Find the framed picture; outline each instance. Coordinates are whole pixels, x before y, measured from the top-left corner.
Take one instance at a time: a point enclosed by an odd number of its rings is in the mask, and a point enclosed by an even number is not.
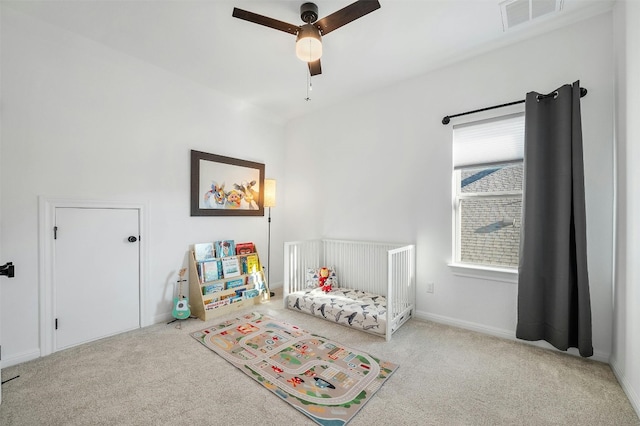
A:
[[[265,164],[191,150],[191,216],[264,216],[264,178]]]

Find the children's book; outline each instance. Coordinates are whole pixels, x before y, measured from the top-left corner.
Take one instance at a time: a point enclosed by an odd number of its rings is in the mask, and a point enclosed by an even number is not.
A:
[[[210,260],[214,258],[214,247],[213,243],[198,243],[194,245],[195,258],[197,262],[201,262]]]
[[[201,284],[205,282],[204,263],[206,262],[198,262],[197,265],[197,269],[199,281]]]
[[[258,258],[257,254],[253,253],[255,254],[250,254],[246,256],[246,273],[250,274],[252,273],[259,272],[260,270],[259,258]]]
[[[211,310],[222,306],[227,305],[230,303],[230,299],[226,298],[228,299],[223,299],[213,302],[210,303],[205,306],[205,310]]]
[[[247,274],[248,272],[247,265],[246,256],[241,256],[239,257],[242,274]]]
[[[222,283],[214,283],[216,284],[207,285],[202,288],[203,295],[207,295],[210,294],[224,290],[224,284]]]
[[[244,278],[241,278],[232,280],[226,282],[226,289],[228,289],[240,287],[244,285],[246,283],[245,282]]]
[[[221,274],[222,270],[220,263],[220,261],[216,259],[217,260],[212,260],[202,263],[203,271],[203,282],[207,282],[217,280],[221,278]]]
[[[247,290],[245,287],[243,287],[235,289],[235,295],[238,297],[242,297],[243,293]]]
[[[236,244],[236,254],[239,255],[247,254],[256,252],[255,251],[255,247],[253,243],[251,242],[243,242],[245,243],[240,243]]]
[[[241,275],[240,265],[237,257],[224,257],[221,259],[222,265],[223,274],[224,278],[228,278],[237,276]]]
[[[246,299],[248,299],[256,297],[259,295],[259,290],[255,289],[251,289],[249,290],[245,290],[243,293],[243,297]]]
[[[215,247],[215,251],[216,257],[221,258],[237,255],[236,254],[235,242],[232,240],[221,240],[214,243]]]

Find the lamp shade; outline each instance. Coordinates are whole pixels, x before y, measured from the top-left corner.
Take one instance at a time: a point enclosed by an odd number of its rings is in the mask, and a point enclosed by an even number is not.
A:
[[[296,42],[296,54],[299,59],[306,62],[313,62],[319,59],[322,55],[322,46],[321,37],[318,28],[311,24],[306,24],[301,26],[298,32]]]
[[[264,179],[264,207],[276,207],[276,180],[272,179]]]

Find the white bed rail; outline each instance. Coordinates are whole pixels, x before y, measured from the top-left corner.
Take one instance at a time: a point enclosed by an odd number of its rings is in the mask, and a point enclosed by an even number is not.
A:
[[[415,245],[409,245],[388,251],[388,289],[387,294],[394,295],[387,299],[388,318],[387,325],[386,338],[388,342],[392,334],[405,322],[411,317],[415,308]]]
[[[321,266],[322,240],[309,240],[307,241],[285,242],[284,251],[284,278],[283,299],[286,300],[286,296],[290,293],[306,289],[306,272],[307,268],[316,268]]]
[[[390,339],[392,333],[411,317],[415,304],[415,246],[393,243],[335,240],[318,240],[285,242],[284,264],[284,282],[283,295],[285,306],[287,294],[306,289],[306,269],[327,266],[335,268],[339,286],[343,286],[385,296],[387,300],[387,322],[386,339]]]

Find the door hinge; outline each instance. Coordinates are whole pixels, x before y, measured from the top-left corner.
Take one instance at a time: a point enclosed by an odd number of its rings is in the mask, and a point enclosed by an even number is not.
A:
[[[53,229],[54,233],[54,240],[57,239],[57,235],[58,227],[56,226],[55,225]]]
[[[56,317],[55,322],[55,330],[59,329],[58,328],[58,320]]]

